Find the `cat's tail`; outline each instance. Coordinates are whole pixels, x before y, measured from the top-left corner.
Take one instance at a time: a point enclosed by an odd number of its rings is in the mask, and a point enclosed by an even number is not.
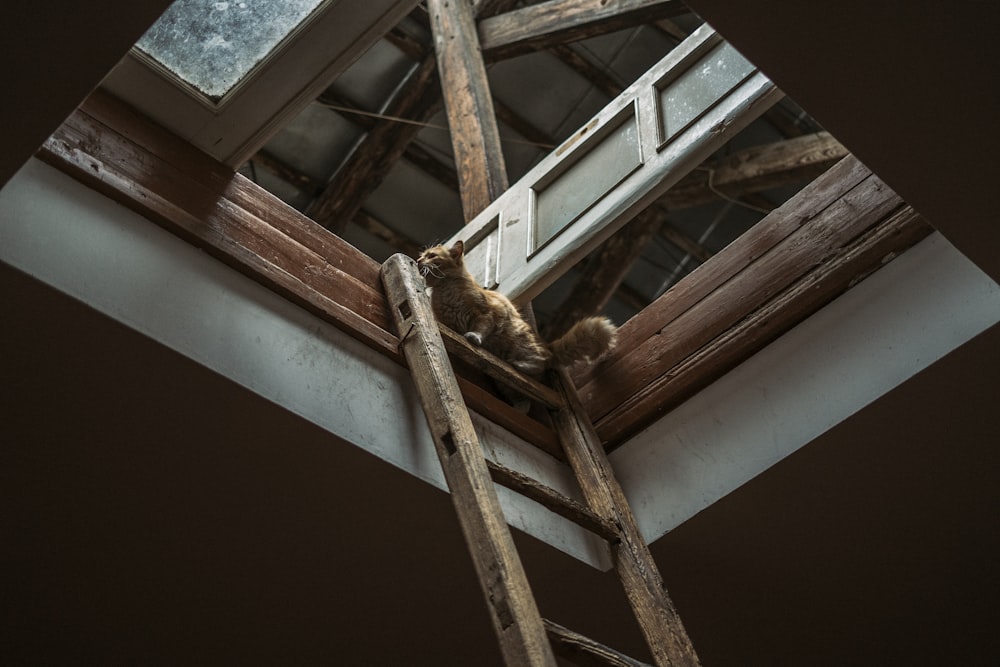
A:
[[[547,344],[552,356],[551,366],[568,367],[580,361],[596,361],[615,346],[617,339],[617,329],[611,321],[603,317],[588,317],[574,324],[561,338]]]

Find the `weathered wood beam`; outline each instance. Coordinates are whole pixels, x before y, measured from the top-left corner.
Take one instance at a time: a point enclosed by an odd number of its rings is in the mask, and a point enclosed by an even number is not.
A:
[[[508,187],[506,169],[491,94],[476,32],[472,9],[466,2],[451,2],[447,0],[428,0],[428,8],[450,132],[466,222],[472,219]]]
[[[848,151],[826,131],[745,149],[706,164],[692,172],[669,190],[658,203],[671,210],[686,208],[713,201],[721,197],[737,198],[747,194],[807,181],[817,177],[846,156]]]
[[[478,26],[479,38],[484,54],[491,59],[507,58],[532,51],[612,32],[689,12],[688,8],[679,0],[550,0],[539,4],[533,5],[481,20]]]
[[[397,337],[389,332],[390,320],[378,277],[378,263],[239,174],[101,91],[95,92],[57,131],[37,154],[43,161],[136,212],[338,328],[375,351],[401,363]],[[472,381],[473,373],[463,370],[459,382],[471,408],[554,456],[562,456],[552,429],[519,412]]]
[[[890,189],[854,158],[849,156],[684,279],[621,328],[618,347],[604,364],[578,380],[582,396],[603,440],[613,447],[754,353],[902,251],[932,232],[930,228]]]
[[[372,128],[338,170],[328,186],[307,210],[307,214],[321,225],[336,233],[342,232],[369,194],[374,191],[405,151],[411,140],[421,129],[421,125],[384,120]],[[436,78],[436,62],[429,57],[419,64],[383,111],[384,115],[409,118],[419,122],[425,121],[437,111],[439,97],[434,85]]]

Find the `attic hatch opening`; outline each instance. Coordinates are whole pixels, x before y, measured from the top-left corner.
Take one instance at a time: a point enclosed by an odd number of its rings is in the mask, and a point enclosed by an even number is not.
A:
[[[218,103],[277,49],[292,38],[301,25],[329,0],[278,0],[258,1],[176,0],[140,39],[136,46],[175,76],[213,102]]]
[[[441,105],[415,94],[423,62],[434,56],[426,10],[418,6],[327,87],[322,94],[272,137],[240,170],[243,174],[379,262],[398,251],[415,257],[422,248],[450,237],[464,227],[454,160]],[[620,263],[625,273],[603,312],[621,325],[677,282],[756,223],[834,161],[829,158],[804,165],[795,176],[770,182],[767,188],[727,182],[745,151],[802,137],[818,137],[822,129],[790,100],[782,100],[765,118],[739,133],[683,184],[686,198],[658,201],[649,215],[658,219],[652,224],[637,223],[649,229],[642,251]],[[542,50],[489,64],[488,72],[510,183],[515,182],[604,107],[621,91],[699,28],[703,21],[691,13],[663,20],[564,44],[561,51]],[[556,335],[545,326],[551,320],[565,320],[574,285],[595,275],[603,260],[597,252],[532,300],[544,336]],[[593,64],[574,70],[559,54],[569,50]],[[812,146],[811,156],[838,144],[827,135]],[[403,104],[404,92],[413,103]],[[400,157],[385,161],[386,153]]]

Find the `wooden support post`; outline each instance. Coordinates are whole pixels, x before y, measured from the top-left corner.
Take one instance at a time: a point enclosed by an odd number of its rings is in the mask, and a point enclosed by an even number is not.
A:
[[[430,15],[438,68],[447,114],[466,221],[470,220],[507,189],[508,183],[497,124],[485,69],[481,54],[471,5],[463,0],[428,0],[428,10]]]
[[[639,531],[625,495],[613,473],[608,458],[565,370],[556,372],[556,385],[568,407],[552,414],[568,460],[580,484],[588,505],[598,515],[610,519],[619,525],[621,541],[611,546],[615,567],[657,666],[691,666],[700,664],[694,648],[666,591],[653,558]]]
[[[463,400],[432,311],[425,284],[413,260],[398,253],[386,261],[381,273],[390,307],[399,332],[401,348],[411,370],[460,523],[474,562],[506,664],[510,666],[555,666],[555,660],[541,618],[500,506],[479,442]]]

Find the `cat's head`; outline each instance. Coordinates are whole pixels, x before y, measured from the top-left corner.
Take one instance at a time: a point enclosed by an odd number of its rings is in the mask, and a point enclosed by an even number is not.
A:
[[[464,271],[463,259],[464,251],[464,241],[458,240],[450,248],[443,245],[433,246],[423,251],[417,261],[418,267],[428,284],[432,286],[439,281],[448,277],[455,277],[463,275]]]

